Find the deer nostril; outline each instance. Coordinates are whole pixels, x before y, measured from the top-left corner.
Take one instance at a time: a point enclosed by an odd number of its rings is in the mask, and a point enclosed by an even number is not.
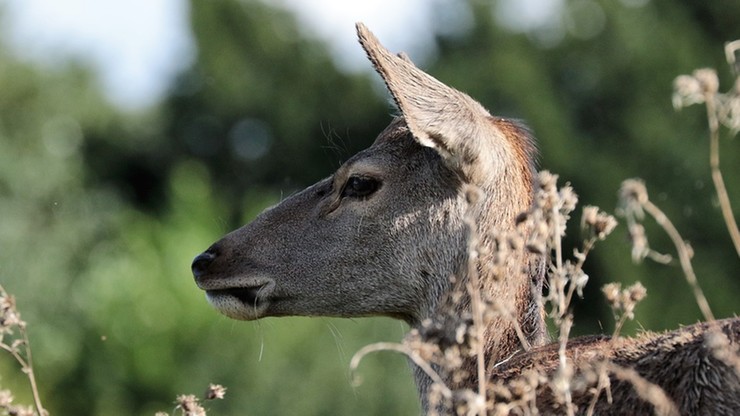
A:
[[[196,279],[200,278],[206,274],[211,263],[215,260],[216,256],[215,254],[209,251],[207,251],[202,253],[195,257],[192,263],[191,267],[193,275]]]

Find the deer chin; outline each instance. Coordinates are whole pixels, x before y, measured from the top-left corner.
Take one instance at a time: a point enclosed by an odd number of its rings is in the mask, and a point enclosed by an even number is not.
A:
[[[275,285],[274,281],[268,280],[269,281],[240,286],[205,288],[206,293],[206,297],[209,303],[220,312],[230,318],[238,320],[255,320],[264,317],[267,309],[271,302],[271,294],[273,293]]]

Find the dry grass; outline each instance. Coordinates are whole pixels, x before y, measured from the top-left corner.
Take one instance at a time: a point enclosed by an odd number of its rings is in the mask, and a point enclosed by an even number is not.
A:
[[[501,364],[485,362],[483,332],[491,316],[507,317],[517,330],[523,351],[530,348],[518,325],[513,305],[499,299],[484,299],[479,290],[477,260],[480,248],[473,221],[468,217],[470,236],[468,251],[470,280],[468,287],[472,309],[470,316],[445,317],[438,322],[426,322],[423,331],[412,330],[402,344],[374,344],[360,350],[352,360],[351,369],[355,372],[362,357],[370,352],[389,349],[402,352],[424,368],[434,381],[429,400],[431,414],[450,413],[461,415],[538,415],[537,393],[543,385],[552,391],[564,414],[575,415],[577,410],[572,401],[573,389],[593,394],[585,414],[592,415],[599,396],[604,395],[611,404],[610,377],[631,383],[640,397],[653,405],[656,414],[677,415],[677,407],[660,387],[646,380],[633,369],[625,368],[607,360],[595,362],[584,368],[575,368],[565,353],[573,320],[570,305],[574,295],[580,295],[589,278],[581,269],[590,251],[614,229],[617,220],[595,207],[584,207],[581,222],[584,239],[581,250],[574,250],[573,260],[564,257],[561,240],[565,235],[566,224],[577,204],[577,197],[570,186],[557,187],[557,176],[541,171],[532,209],[520,218],[519,227],[513,234],[495,236],[497,253],[493,253],[492,276],[501,275],[505,263],[525,250],[549,256],[547,292],[543,297],[548,318],[558,330],[555,338],[559,344],[557,369],[553,373],[531,368],[512,381],[487,380],[487,370]],[[702,69],[689,76],[679,76],[675,82],[674,104],[678,108],[697,103],[706,103],[710,136],[710,165],[724,220],[736,249],[740,256],[740,237],[719,167],[718,141],[720,124],[729,128],[733,134],[740,130],[740,76],[729,92],[721,95],[715,70]],[[671,262],[672,256],[650,250],[642,223],[646,212],[660,225],[673,242],[683,273],[706,320],[711,322],[715,319],[691,264],[692,251],[667,216],[650,200],[644,183],[638,179],[630,179],[621,184],[619,212],[626,220],[633,247],[632,256],[636,263],[647,258],[663,263]],[[602,290],[615,318],[613,340],[617,340],[623,324],[634,317],[635,306],[647,295],[645,288],[638,282],[624,289],[617,283],[605,285]],[[740,352],[720,331],[709,330],[707,345],[718,359],[740,374]],[[451,375],[452,383],[467,376],[460,367],[469,356],[476,358],[477,389],[464,388],[458,390],[447,384],[434,368]],[[734,68],[738,68],[736,57],[740,48],[740,40],[726,45],[728,61]],[[465,189],[471,208],[480,199],[479,190]]]

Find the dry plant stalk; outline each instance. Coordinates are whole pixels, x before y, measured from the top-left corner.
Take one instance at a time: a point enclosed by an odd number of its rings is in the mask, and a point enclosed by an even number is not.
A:
[[[705,103],[710,133],[710,164],[712,180],[717,193],[723,217],[738,256],[740,256],[740,235],[720,168],[719,147],[720,124],[726,126],[734,136],[740,129],[740,74],[738,56],[740,49],[740,39],[724,45],[728,64],[733,68],[736,78],[734,86],[726,93],[719,93],[719,82],[716,71],[711,68],[696,69],[692,75],[680,75],[674,81],[673,105],[677,109],[700,103]]]
[[[582,271],[581,267],[585,258],[585,254],[591,247],[585,248],[576,264],[563,260],[562,239],[565,235],[566,225],[577,203],[577,196],[571,187],[567,185],[558,190],[557,183],[558,176],[545,171],[539,173],[533,204],[533,208],[522,223],[529,223],[534,231],[531,235],[527,246],[530,250],[551,256],[551,262],[548,272],[548,293],[544,300],[550,307],[549,317],[559,329],[559,366],[552,383],[553,389],[561,402],[566,406],[566,415],[573,415],[575,411],[571,395],[571,380],[574,371],[568,362],[565,353],[573,318],[569,308],[573,293],[578,290],[579,294],[589,278]]]
[[[648,246],[647,239],[644,234],[644,230],[639,223],[644,217],[646,211],[667,233],[676,248],[683,273],[692,290],[698,305],[705,319],[710,322],[715,319],[708,302],[699,284],[691,263],[691,259],[693,252],[688,244],[684,241],[675,227],[665,214],[654,204],[649,199],[647,190],[643,182],[638,179],[629,179],[622,183],[619,193],[620,214],[626,218],[629,232],[633,243],[633,259],[640,260],[648,256],[651,251]],[[635,252],[635,247],[640,247],[639,251]]]
[[[737,345],[732,345],[726,335],[719,330],[714,330],[708,334],[706,343],[707,347],[711,349],[715,357],[725,364],[729,367],[734,369],[735,373],[740,377],[740,347]]]
[[[32,355],[26,327],[26,322],[21,319],[20,313],[17,309],[15,299],[12,295],[8,294],[2,285],[0,285],[0,348],[12,356],[21,367],[22,371],[28,378],[34,401],[34,407],[27,407],[12,404],[13,398],[12,393],[7,390],[0,391],[0,410],[9,415],[37,415],[41,416],[49,414],[42,405],[34,372]]]
[[[475,218],[472,214],[472,209],[482,198],[482,191],[475,186],[467,186],[464,190],[469,207],[464,219],[470,234],[468,241],[468,291],[471,297],[471,303],[475,343],[474,348],[476,359],[476,366],[478,382],[478,388],[477,397],[473,398],[474,407],[473,414],[478,414],[482,416],[486,414],[485,407],[486,399],[487,383],[485,353],[485,328],[483,300],[481,296],[478,266],[479,255],[478,251],[480,246],[477,233],[473,232],[476,228]]]
[[[634,387],[635,392],[644,400],[654,405],[654,411],[656,415],[675,416],[679,416],[679,412],[675,404],[665,393],[662,388],[648,381],[632,368],[625,368],[612,363],[607,363],[606,366],[609,373],[613,374],[616,378],[630,382]]]

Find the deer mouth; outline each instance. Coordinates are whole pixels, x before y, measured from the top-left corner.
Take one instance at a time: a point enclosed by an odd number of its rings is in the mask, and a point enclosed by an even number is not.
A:
[[[206,292],[209,297],[213,296],[217,297],[220,296],[229,296],[237,298],[242,304],[256,306],[259,302],[259,292],[264,286],[242,288],[236,288],[216,290],[208,290]]]
[[[246,287],[236,287],[217,289],[206,289],[206,296],[209,303],[223,314],[231,318],[241,320],[254,320],[262,317],[270,301],[270,294],[274,287],[274,283],[269,282],[265,283]]]

